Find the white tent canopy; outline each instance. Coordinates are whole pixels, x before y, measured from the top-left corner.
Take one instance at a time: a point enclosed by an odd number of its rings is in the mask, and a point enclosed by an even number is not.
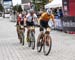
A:
[[[62,7],[62,0],[53,0],[52,2],[45,5],[45,8],[51,8]]]

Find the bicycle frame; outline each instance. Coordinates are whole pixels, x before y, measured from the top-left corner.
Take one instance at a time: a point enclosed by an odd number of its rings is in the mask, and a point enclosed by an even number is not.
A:
[[[34,26],[30,26],[29,29],[29,33],[28,37],[29,35],[29,40],[31,41],[27,42],[30,44],[28,44],[30,48],[31,46],[33,50],[35,47],[35,27]]]
[[[50,28],[47,28],[46,31],[41,31],[41,34],[43,34],[43,38],[45,36],[48,36],[50,34],[51,30]]]

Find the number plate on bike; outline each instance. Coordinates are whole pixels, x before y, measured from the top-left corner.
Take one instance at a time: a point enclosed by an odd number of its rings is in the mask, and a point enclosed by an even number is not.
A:
[[[22,25],[21,28],[24,28]]]
[[[34,29],[34,27],[30,27],[30,29]]]
[[[50,28],[46,28],[48,29],[46,30],[50,32],[52,30]]]

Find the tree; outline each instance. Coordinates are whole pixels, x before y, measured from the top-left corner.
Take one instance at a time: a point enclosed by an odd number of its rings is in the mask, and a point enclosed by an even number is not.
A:
[[[35,9],[36,11],[40,10],[40,7],[43,11],[44,9],[44,5],[45,5],[49,2],[53,0],[32,0],[34,5],[35,5]],[[40,3],[37,3],[37,1],[40,1]]]
[[[21,12],[23,11],[21,5],[19,5],[18,8],[19,9],[16,11]]]
[[[15,5],[17,6],[13,6],[13,10],[18,12],[22,12],[23,11],[21,5]]]
[[[15,11],[17,11],[17,7],[19,6],[13,6],[12,10],[13,9]]]
[[[4,9],[1,3],[0,5],[0,11],[3,11]]]
[[[42,6],[44,10],[44,5],[46,5],[48,3],[52,2],[54,0],[42,0]]]

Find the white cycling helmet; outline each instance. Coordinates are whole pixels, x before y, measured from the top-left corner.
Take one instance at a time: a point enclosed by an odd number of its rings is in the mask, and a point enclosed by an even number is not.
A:
[[[52,10],[51,9],[47,9],[47,11],[46,11],[48,15],[52,14]]]
[[[34,13],[34,9],[30,9],[29,11],[30,13]]]

